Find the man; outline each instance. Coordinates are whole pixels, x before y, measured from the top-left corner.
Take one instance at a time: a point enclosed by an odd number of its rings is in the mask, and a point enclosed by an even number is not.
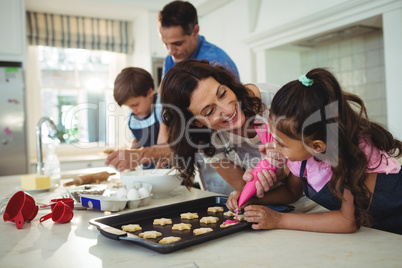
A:
[[[159,13],[158,18],[158,28],[161,39],[168,51],[168,55],[165,59],[163,71],[163,77],[166,73],[166,72],[178,62],[188,59],[195,59],[199,60],[206,59],[213,65],[218,64],[232,71],[232,72],[239,81],[239,74],[236,66],[229,56],[220,48],[206,41],[205,37],[199,34],[200,26],[199,28],[198,21],[197,12],[194,6],[190,2],[174,1],[165,6]]]
[[[197,11],[191,3],[182,1],[173,1],[165,6],[159,13],[158,18],[158,28],[161,39],[168,51],[168,55],[164,60],[163,75],[178,62],[188,59],[207,59],[213,65],[218,64],[230,70],[240,82],[239,75],[236,65],[228,55],[220,48],[206,41],[204,36],[199,35],[199,29]],[[134,168],[138,165],[147,163],[151,160],[155,161],[159,161],[157,167],[163,167],[162,162],[167,160],[171,154],[170,148],[167,144],[167,130],[163,121],[160,125],[157,145],[146,147],[140,149],[120,150],[113,152],[106,161],[106,165],[112,165],[117,169],[121,171]],[[200,164],[199,170],[201,178],[206,173],[212,180],[214,176],[220,176],[208,164]],[[229,185],[220,185],[215,183],[218,187],[229,188],[222,193],[226,193],[233,190]],[[226,183],[223,179],[219,178],[222,183]],[[198,161],[202,162],[201,155]]]

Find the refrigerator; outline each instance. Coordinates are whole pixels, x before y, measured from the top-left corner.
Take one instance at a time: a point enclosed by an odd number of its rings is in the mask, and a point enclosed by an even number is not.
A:
[[[26,136],[26,117],[24,95],[24,85],[23,78],[22,63],[18,62],[6,62],[0,61],[0,147],[0,176],[23,174],[28,173],[28,154]]]

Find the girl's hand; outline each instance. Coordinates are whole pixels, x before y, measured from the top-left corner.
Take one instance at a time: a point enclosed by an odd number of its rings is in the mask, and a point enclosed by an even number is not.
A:
[[[244,214],[247,218],[247,221],[253,223],[252,226],[253,229],[274,229],[278,228],[278,224],[281,217],[281,213],[275,211],[267,207],[258,205],[250,205],[244,208]]]
[[[231,211],[236,211],[238,208],[238,200],[240,196],[241,192],[234,190],[236,191],[231,192],[226,203],[227,208]]]
[[[227,201],[226,204],[227,208],[231,211],[235,212],[243,208],[252,202],[251,198],[250,200],[249,200],[243,205],[239,208],[238,205],[238,200],[241,194],[241,192],[239,191],[233,191],[229,196]]]

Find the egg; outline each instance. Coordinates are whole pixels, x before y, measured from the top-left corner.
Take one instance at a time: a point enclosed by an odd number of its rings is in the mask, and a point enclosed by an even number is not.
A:
[[[140,199],[141,197],[139,191],[133,188],[134,189],[130,189],[127,194],[127,199],[131,200]]]
[[[142,199],[143,198],[150,196],[150,191],[147,189],[143,187],[138,190],[138,191]]]
[[[119,188],[116,193],[117,198],[122,199],[127,199],[127,189],[123,188]]]

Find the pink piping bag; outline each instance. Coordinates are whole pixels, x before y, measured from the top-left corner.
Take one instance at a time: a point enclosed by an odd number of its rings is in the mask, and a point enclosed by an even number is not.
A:
[[[238,201],[238,206],[239,208],[245,203],[253,196],[256,194],[256,188],[255,184],[258,179],[257,174],[259,172],[263,170],[264,169],[271,170],[275,172],[276,172],[276,167],[269,163],[267,160],[264,159],[259,161],[255,167],[252,172],[253,178],[252,180],[247,182],[243,189]],[[264,145],[268,142],[273,142],[274,140],[271,133],[270,134],[269,129],[267,125],[266,124],[262,126],[255,126],[255,129],[261,141]]]

